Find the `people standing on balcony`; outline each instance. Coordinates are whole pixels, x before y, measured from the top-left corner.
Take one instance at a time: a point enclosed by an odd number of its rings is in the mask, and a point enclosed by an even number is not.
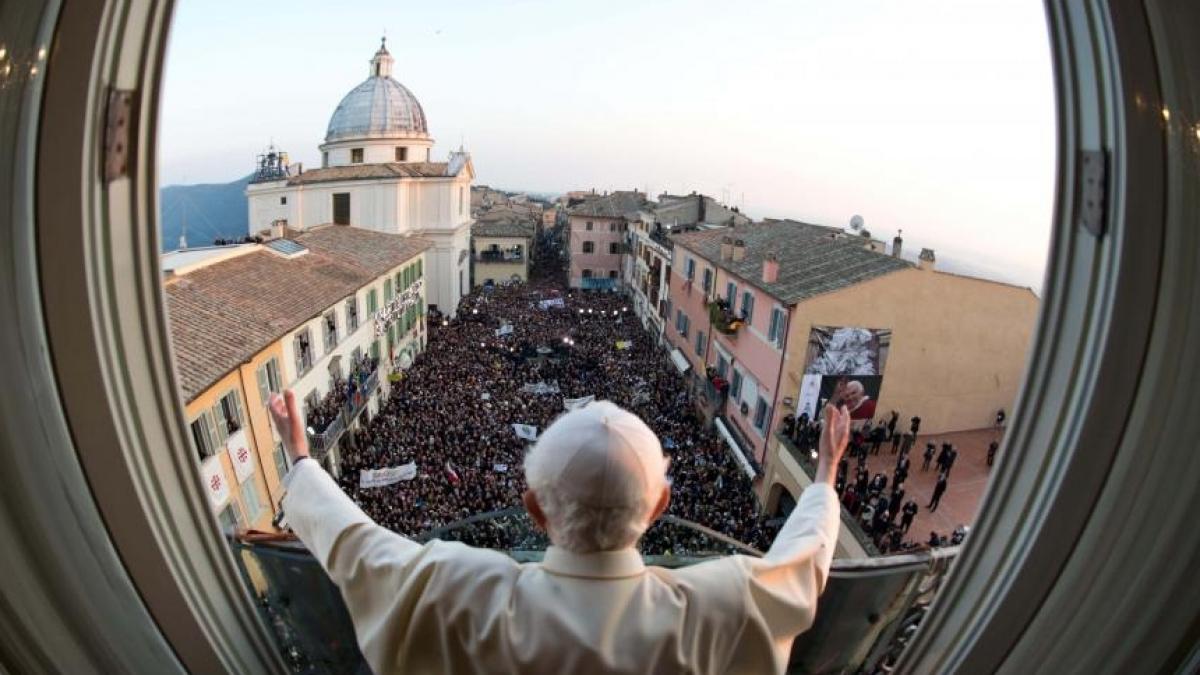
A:
[[[533,520],[548,533],[553,544],[541,563],[519,564],[502,553],[436,540],[422,545],[377,525],[343,493],[329,475],[307,457],[306,437],[293,392],[272,396],[270,411],[294,466],[285,479],[284,510],[291,525],[341,590],[365,658],[375,672],[477,671],[482,667],[499,672],[784,672],[795,636],[811,627],[832,560],[840,521],[832,485],[837,465],[849,442],[849,411],[827,407],[814,479],[764,557],[727,556],[678,570],[646,567],[635,546],[647,527],[667,509],[672,491],[666,475],[669,463],[654,432],[636,416],[604,401],[564,414],[540,436],[525,461],[527,489],[522,499]]]

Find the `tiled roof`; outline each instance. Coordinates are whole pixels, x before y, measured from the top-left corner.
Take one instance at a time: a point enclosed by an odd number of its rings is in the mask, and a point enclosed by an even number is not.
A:
[[[212,384],[299,325],[315,317],[387,271],[403,263],[430,246],[428,241],[340,226],[330,226],[306,233],[297,238],[310,252],[288,260],[264,248],[169,279],[165,287],[172,338],[182,393],[189,402]]]
[[[529,238],[533,236],[534,226],[529,223],[510,221],[475,222],[471,227],[472,236],[499,237],[514,237]]]
[[[290,177],[287,182],[288,185],[300,185],[334,181],[403,178],[434,178],[450,176],[447,162],[405,162],[395,163],[360,164],[320,168],[307,170],[302,174]]]
[[[569,215],[609,218],[618,218],[635,212],[646,205],[647,197],[645,193],[629,191],[617,191],[605,196],[592,198],[568,210]]]
[[[841,230],[794,221],[770,221],[764,223],[678,234],[671,236],[676,245],[687,248],[721,268],[729,271],[787,304],[792,304],[896,271],[913,267],[910,263],[884,254],[866,250],[863,242],[852,236],[833,237]],[[723,237],[744,241],[745,256],[741,261],[721,260],[720,249]],[[762,282],[762,265],[768,252],[774,252],[780,264],[777,279],[774,283]]]

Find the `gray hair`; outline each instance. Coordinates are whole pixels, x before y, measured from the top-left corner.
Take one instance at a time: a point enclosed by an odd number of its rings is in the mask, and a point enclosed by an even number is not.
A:
[[[641,487],[633,482],[629,483],[624,505],[615,507],[598,507],[582,504],[574,500],[550,480],[543,479],[535,468],[526,462],[527,482],[547,520],[548,534],[553,544],[575,553],[587,553],[618,550],[633,546],[649,526],[648,520],[654,504],[648,503]]]

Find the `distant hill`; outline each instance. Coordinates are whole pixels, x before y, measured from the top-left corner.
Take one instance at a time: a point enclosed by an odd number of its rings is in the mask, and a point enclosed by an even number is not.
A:
[[[160,216],[162,247],[164,251],[177,249],[185,218],[187,229],[186,236],[189,246],[210,245],[216,238],[239,238],[248,234],[248,209],[244,192],[251,176],[247,176],[229,183],[217,184],[174,185],[160,188]]]

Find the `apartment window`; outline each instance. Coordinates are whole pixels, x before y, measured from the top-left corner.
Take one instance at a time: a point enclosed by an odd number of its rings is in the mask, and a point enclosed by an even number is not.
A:
[[[282,442],[276,442],[275,445],[273,455],[277,476],[281,480],[287,473],[289,469],[286,453]]]
[[[723,354],[718,353],[717,360],[717,375],[722,378],[728,378],[729,362]]]
[[[685,266],[685,278],[689,281],[693,281],[695,274],[695,259],[690,257],[686,259]]]
[[[705,338],[705,333],[702,331],[698,331],[696,335],[695,343],[694,347],[697,355],[702,355],[704,346]]]
[[[380,341],[377,339],[372,342],[371,349],[371,355],[373,359],[380,359],[381,347]]]
[[[618,278],[618,271],[616,270],[610,270],[608,274],[609,279],[614,279]]]
[[[744,317],[746,323],[750,324],[752,321],[754,306],[754,295],[749,291],[745,291],[743,295],[741,312]]]
[[[351,151],[351,163],[362,163],[364,160],[364,153],[362,148],[352,148]]]
[[[326,151],[322,152],[322,166],[323,168],[328,167],[328,153],[329,152]]]
[[[609,225],[609,231],[611,232],[616,231],[616,223],[614,222],[610,222]]]
[[[743,376],[740,370],[736,366],[733,370],[730,390],[731,396],[736,401],[740,396],[743,380]]]
[[[585,227],[586,231],[592,231],[593,229],[593,222],[589,221],[588,220]]]
[[[681,336],[686,337],[688,332],[689,322],[688,316],[679,308],[676,315],[676,329]]]
[[[245,507],[247,518],[250,523],[257,521],[262,510],[262,505],[254,477],[251,476],[241,484],[241,489],[242,497]]]
[[[408,149],[407,147],[395,147],[395,161],[400,162],[407,161]]]
[[[754,428],[761,432],[765,432],[765,427],[768,409],[768,404],[766,400],[759,396],[755,409],[753,421]]]
[[[419,258],[416,262],[416,277],[419,281],[419,279],[423,278],[423,260]]]
[[[583,269],[582,272],[582,277],[585,278],[590,278],[594,275],[593,274],[591,269]]]
[[[706,293],[711,290],[713,285],[713,270],[710,268],[705,268],[703,276],[703,289]]]
[[[736,296],[737,292],[736,284],[733,281],[727,282],[725,298],[730,310],[733,311],[737,298]]]
[[[240,397],[236,390],[232,390],[221,397],[213,409],[214,418],[216,422],[215,429],[217,437],[222,444],[232,434],[243,428],[244,418]]]
[[[350,225],[351,204],[350,199],[350,193],[334,193],[332,196],[333,220],[335,224],[344,225]]]
[[[609,254],[621,254],[621,244],[617,242],[610,242],[609,247]]]
[[[239,511],[237,510],[235,502],[231,501],[218,513],[218,518],[222,531],[235,531],[241,529],[243,520]]]
[[[586,241],[582,243],[582,253],[589,254],[594,253],[594,242],[590,241]]]
[[[301,375],[311,368],[313,363],[313,355],[309,330],[307,328],[295,335],[294,340],[294,347],[297,376]]]
[[[280,199],[280,205],[286,205],[287,203],[287,197],[285,196],[281,196]]]
[[[258,367],[256,372],[260,398],[265,407],[271,393],[280,393],[282,390],[282,384],[279,372],[277,360],[273,357]]]
[[[372,288],[367,292],[367,312],[368,316],[371,316],[378,310],[377,293],[376,289]]]
[[[388,278],[389,279],[385,279],[384,288],[384,303],[385,305],[391,302],[393,298],[394,293],[393,288],[393,284],[392,279]]]
[[[768,334],[768,340],[777,346],[782,346],[784,339],[786,319],[786,313],[780,308],[777,307],[772,309],[770,324]]]
[[[338,341],[338,336],[336,314],[336,310],[332,310],[324,315],[323,320],[324,347],[326,352],[331,351],[336,345]]]
[[[211,411],[206,410],[190,423],[191,436],[196,450],[200,459],[202,460],[214,454],[219,446],[214,434],[214,424]]]

